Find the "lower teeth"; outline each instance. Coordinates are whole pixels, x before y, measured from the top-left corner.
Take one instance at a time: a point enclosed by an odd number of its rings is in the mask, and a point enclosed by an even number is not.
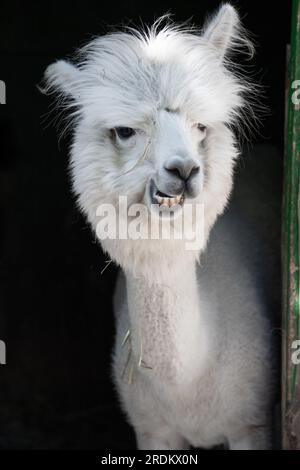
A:
[[[155,195],[155,197],[157,201],[160,206],[169,207],[171,207],[175,205],[179,205],[183,203],[183,196],[179,196],[170,198],[166,197],[162,197],[158,195]]]

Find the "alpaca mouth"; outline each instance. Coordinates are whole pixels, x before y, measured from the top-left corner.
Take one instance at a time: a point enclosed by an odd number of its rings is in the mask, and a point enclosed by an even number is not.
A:
[[[175,196],[171,196],[167,194],[161,192],[158,189],[154,195],[154,199],[156,199],[157,203],[161,206],[171,207],[175,205],[182,205],[184,201],[184,197],[183,195]]]
[[[184,193],[177,195],[170,195],[159,190],[152,179],[150,186],[150,192],[151,204],[159,207],[159,210],[166,210],[171,209],[173,210],[177,208],[182,207],[184,203],[185,197]]]

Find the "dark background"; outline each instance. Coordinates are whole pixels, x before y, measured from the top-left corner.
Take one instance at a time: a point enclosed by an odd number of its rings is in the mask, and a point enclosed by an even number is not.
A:
[[[110,354],[114,332],[111,300],[117,269],[111,264],[101,276],[106,260],[84,220],[77,211],[71,194],[67,171],[67,156],[68,138],[57,143],[57,132],[46,115],[51,107],[51,100],[38,92],[36,86],[40,81],[46,66],[56,59],[69,55],[92,36],[106,32],[107,26],[130,20],[137,24],[142,20],[147,23],[168,11],[174,12],[174,20],[185,20],[191,17],[200,26],[205,15],[219,5],[218,1],[206,0],[171,2],[161,1],[157,2],[125,1],[121,3],[98,1],[46,2],[26,2],[11,0],[1,2],[0,33],[0,79],[7,83],[7,104],[0,106],[0,212],[1,219],[0,250],[0,337],[7,344],[7,365],[0,366],[0,448],[101,448],[121,449],[134,446],[134,438],[120,411],[110,378]],[[267,179],[278,215],[277,225],[270,239],[277,251],[275,281],[280,282],[279,249],[281,184],[284,126],[284,94],[286,67],[286,46],[289,40],[290,1],[280,0],[276,2],[242,0],[231,2],[239,8],[245,26],[251,30],[258,45],[257,54],[252,64],[252,72],[264,86],[269,113],[265,118],[256,139],[259,150],[263,142],[275,157],[263,167],[252,157],[252,176],[259,170]]]

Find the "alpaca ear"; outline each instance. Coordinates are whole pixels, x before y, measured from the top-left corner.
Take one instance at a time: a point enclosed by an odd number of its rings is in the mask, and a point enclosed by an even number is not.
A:
[[[59,60],[48,66],[45,72],[44,77],[46,86],[43,91],[46,93],[54,91],[58,92],[65,96],[75,99],[79,98],[79,87],[81,80],[81,72],[76,66],[69,62],[63,60]]]
[[[232,5],[227,3],[222,5],[218,12],[210,19],[207,22],[204,28],[204,32],[203,37],[209,41],[215,48],[221,58],[223,58],[231,47],[235,42],[236,37],[236,33],[239,27],[240,22],[238,13]]]

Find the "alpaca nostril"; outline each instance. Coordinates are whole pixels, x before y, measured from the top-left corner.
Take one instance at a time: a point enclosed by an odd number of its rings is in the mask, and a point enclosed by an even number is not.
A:
[[[200,170],[200,166],[195,166],[191,171],[189,177],[190,179],[193,175],[194,176],[198,174]]]
[[[168,172],[172,174],[176,177],[186,182],[189,179],[199,173],[200,169],[200,166],[195,164],[194,160],[175,159],[175,161],[167,162],[164,167]]]
[[[181,179],[182,179],[182,176],[180,170],[177,168],[166,168],[168,172],[172,173],[175,176]]]

